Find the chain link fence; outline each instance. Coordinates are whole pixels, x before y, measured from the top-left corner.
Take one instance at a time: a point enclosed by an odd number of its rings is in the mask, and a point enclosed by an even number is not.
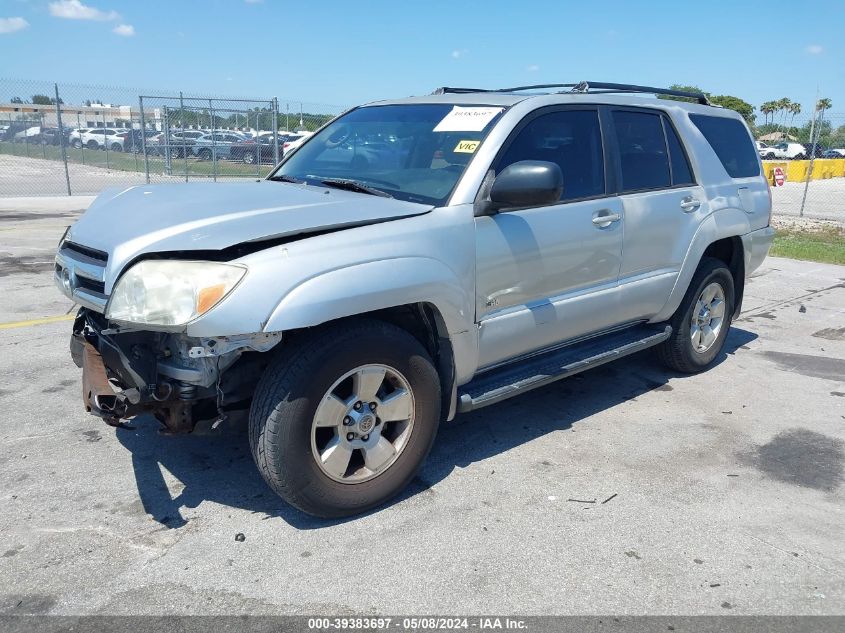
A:
[[[126,186],[134,184],[264,177],[284,154],[286,148],[339,114],[343,107],[270,97],[250,99],[85,85],[0,79],[0,197],[97,194],[106,186]],[[773,209],[776,215],[845,221],[845,114],[818,112],[812,117],[765,121],[755,128],[767,177],[772,185]]]
[[[793,216],[845,222],[845,114],[816,111],[811,117],[775,123],[765,122],[754,129],[766,176],[772,186],[773,214],[781,216]]]
[[[343,110],[340,106],[308,103],[271,97],[249,99],[111,87],[0,79],[0,197],[97,194],[107,187],[151,183],[263,178],[281,158],[288,146],[319,128]]]

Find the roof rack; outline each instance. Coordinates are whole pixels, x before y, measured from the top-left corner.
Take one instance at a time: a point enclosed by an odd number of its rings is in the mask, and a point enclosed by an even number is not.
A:
[[[556,88],[569,88],[571,93],[591,94],[622,93],[645,93],[690,98],[704,105],[711,105],[706,95],[702,93],[638,85],[601,82],[589,82],[583,81],[578,83],[554,84],[540,84],[498,89],[482,89],[455,87],[442,87],[435,90],[433,94],[501,93],[511,93],[529,90],[540,90]]]

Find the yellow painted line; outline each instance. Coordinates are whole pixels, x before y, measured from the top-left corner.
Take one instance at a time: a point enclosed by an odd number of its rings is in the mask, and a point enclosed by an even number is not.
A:
[[[0,323],[0,330],[12,329],[32,326],[74,320],[76,316],[74,313],[69,315],[64,315],[48,317],[15,322]]]

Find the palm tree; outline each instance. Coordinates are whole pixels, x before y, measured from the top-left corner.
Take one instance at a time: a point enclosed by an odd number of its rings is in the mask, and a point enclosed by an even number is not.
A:
[[[775,104],[777,111],[781,116],[781,121],[778,125],[785,128],[786,118],[786,114],[790,108],[791,102],[789,98],[784,97],[776,101]]]
[[[795,116],[801,112],[801,105],[796,102],[792,102],[789,107],[789,111],[791,115],[789,129],[793,129],[792,128],[794,124],[794,120]],[[787,134],[790,132],[787,130]]]
[[[813,145],[813,151],[815,154],[815,147],[822,128],[823,119],[825,111],[832,107],[832,101],[828,98],[822,98],[817,101],[816,110],[819,114],[816,128],[815,139],[810,138]]]
[[[764,114],[764,124],[768,124],[768,119],[770,114],[772,114],[775,110],[775,101],[768,101],[763,103],[760,107],[760,111]]]

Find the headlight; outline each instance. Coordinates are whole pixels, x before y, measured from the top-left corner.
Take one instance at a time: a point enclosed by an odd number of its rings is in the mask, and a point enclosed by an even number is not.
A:
[[[232,291],[247,271],[243,266],[212,262],[197,262],[149,260],[136,264],[119,279],[112,293],[106,312],[107,319],[142,324],[169,326],[184,325],[211,309]]]

